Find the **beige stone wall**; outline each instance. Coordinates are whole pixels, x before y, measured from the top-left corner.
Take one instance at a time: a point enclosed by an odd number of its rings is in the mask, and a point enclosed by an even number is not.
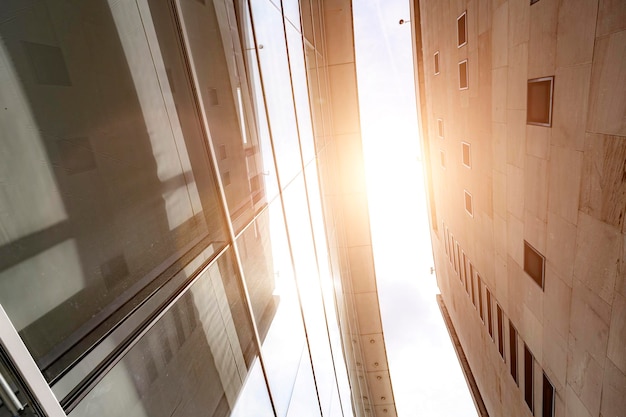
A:
[[[451,1],[419,0],[423,48],[426,107],[422,109],[429,126],[422,139],[429,142],[434,201],[440,226],[432,233],[439,285],[491,416],[527,416],[532,414],[524,399],[524,343],[534,355],[534,415],[542,415],[542,371],[556,388],[555,416],[621,416],[626,414],[626,230],[624,223],[626,204],[626,2],[599,0],[541,0],[531,6],[529,0],[489,0]],[[526,124],[527,79],[554,75],[552,127]],[[524,240],[545,256],[545,278],[543,290],[524,271]],[[485,304],[487,288],[493,296],[494,339],[490,335],[464,285],[470,282]],[[510,373],[509,321],[517,330],[519,387]],[[456,272],[450,250],[453,241],[465,255],[475,276],[471,277],[459,265]],[[467,11],[467,44],[457,48],[456,18]],[[503,310],[504,359],[499,355],[497,343],[496,302]],[[469,89],[458,90],[458,62],[468,59]],[[462,164],[462,141],[471,144],[471,169]],[[473,218],[464,210],[464,189],[472,194]],[[440,74],[434,75],[434,52],[439,51]],[[437,118],[443,120],[443,138],[439,137]],[[476,274],[480,275],[483,285],[478,289]],[[445,168],[440,164],[442,150],[445,155]]]

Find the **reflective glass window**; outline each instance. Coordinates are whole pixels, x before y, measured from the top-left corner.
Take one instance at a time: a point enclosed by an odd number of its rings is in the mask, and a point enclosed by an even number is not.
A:
[[[264,94],[266,102],[280,180],[284,186],[297,175],[301,168],[300,148],[290,78],[285,36],[281,11],[272,3],[268,0],[251,1],[251,15],[253,19],[260,65],[260,71],[264,88]]]
[[[313,127],[311,117],[311,110],[309,106],[309,97],[302,35],[287,20],[286,25],[289,59],[293,83],[295,103],[298,125],[299,136],[303,160],[305,164],[312,160],[315,155],[315,150],[313,136]]]
[[[237,244],[242,261],[246,283],[261,341],[265,367],[270,387],[278,415],[283,416],[287,415],[289,404],[294,401],[294,385],[299,372],[301,359],[307,350],[303,322],[287,239],[280,200],[276,200],[266,209],[242,233],[237,239]],[[298,401],[317,402],[314,389],[300,394]]]
[[[319,277],[313,237],[303,178],[301,174],[287,187],[284,194],[286,213],[286,220],[290,236],[299,288],[313,364],[322,408],[326,414],[330,407],[332,391],[337,389],[336,384],[326,322],[325,312]]]
[[[224,417],[230,415],[244,386],[247,379],[249,369],[255,366],[258,354],[249,317],[245,308],[239,277],[235,272],[231,252],[226,252],[221,257],[202,272],[191,286],[129,349],[72,410],[68,416],[151,417],[182,417],[204,415]],[[256,384],[254,396],[262,406],[257,415],[272,415],[267,409],[269,402],[265,385]]]
[[[250,96],[253,87],[249,85],[245,70],[234,7],[231,2],[212,1],[178,0],[185,40],[189,51],[197,90],[209,131],[232,222],[236,231],[240,231],[267,203],[266,186],[268,160],[263,158],[260,141],[261,127],[257,127],[254,116],[255,106]]]
[[[11,17],[0,22],[0,98],[3,139],[0,143],[0,228],[0,301],[48,380],[55,379],[146,299],[157,295],[163,301],[172,295],[161,291],[165,286],[176,292],[189,276],[178,273],[195,258],[211,256],[224,246],[224,224],[207,149],[170,11],[163,1],[151,12],[133,2],[90,1],[86,3],[61,0],[53,2],[0,3],[0,14]],[[172,284],[172,277],[181,277],[181,281]]]

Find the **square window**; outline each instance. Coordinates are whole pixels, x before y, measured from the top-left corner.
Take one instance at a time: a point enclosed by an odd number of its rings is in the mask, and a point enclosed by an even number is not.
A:
[[[439,58],[440,54],[437,50],[434,54],[434,75],[438,75],[440,72]]]
[[[441,166],[444,170],[445,168],[445,152],[444,150],[440,150],[440,156]]]
[[[59,47],[37,43],[22,41],[23,47],[29,60],[35,76],[37,83],[43,85],[71,86],[72,85],[63,52]]]
[[[468,73],[467,60],[466,60],[459,62],[458,66],[459,70],[459,89],[462,90],[468,89]]]
[[[439,138],[443,138],[444,136],[444,129],[443,120],[441,119],[437,119],[437,129]]]
[[[457,18],[457,47],[463,47],[467,42],[467,29],[466,10]]]
[[[466,142],[462,142],[462,162],[465,167],[470,168],[471,168],[471,160],[470,149],[471,145],[470,144]]]
[[[524,241],[524,271],[544,290],[545,261],[545,257],[534,248],[528,242]]]
[[[527,95],[527,124],[546,126],[550,127],[552,123],[552,104],[554,77],[546,77],[528,80]]]
[[[465,209],[468,214],[472,217],[473,217],[473,204],[472,195],[466,190],[464,190]]]

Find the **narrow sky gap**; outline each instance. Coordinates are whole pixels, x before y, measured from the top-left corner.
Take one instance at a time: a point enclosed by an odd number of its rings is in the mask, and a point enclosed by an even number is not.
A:
[[[476,416],[476,411],[436,302],[435,296],[439,291],[430,269],[433,264],[421,164],[414,92],[411,41],[411,29],[408,23],[399,26],[399,19],[410,20],[408,2],[400,0],[376,1],[353,3],[356,55],[362,134],[365,158],[374,253],[382,318],[392,382],[399,416]]]

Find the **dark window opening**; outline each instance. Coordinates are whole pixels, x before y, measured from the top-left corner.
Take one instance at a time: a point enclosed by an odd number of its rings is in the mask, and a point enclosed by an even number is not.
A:
[[[462,268],[463,266],[462,274],[463,278],[463,282],[465,286],[466,293],[469,295],[468,281],[467,272],[467,259],[465,254],[463,251],[462,260],[463,258],[463,263]]]
[[[498,303],[497,305],[496,303],[497,309],[497,315],[498,337],[498,349],[501,356],[504,361],[504,334],[503,317],[503,313],[501,308]]]
[[[459,48],[463,46],[467,43],[467,19],[466,21],[467,12],[463,12],[457,19],[457,45]]]
[[[478,293],[477,294],[478,302],[479,314],[482,321],[484,322],[483,300],[482,297],[482,280],[479,274],[477,274],[477,289]]]
[[[441,138],[445,137],[444,136],[444,129],[443,120],[441,119],[437,119],[438,136]]]
[[[527,123],[530,124],[551,127],[553,86],[554,77],[544,77],[542,78],[532,79],[528,81],[527,96]]]
[[[486,287],[486,302],[488,326],[488,330],[489,334],[493,341],[493,324],[492,309],[491,294],[490,290]]]
[[[468,77],[467,60],[466,60],[459,62],[458,66],[459,68],[459,89],[461,90],[468,89]]]
[[[545,374],[543,372],[543,398],[542,413],[542,417],[554,417],[554,407],[555,403],[554,401],[555,391],[554,387]]]
[[[510,369],[511,375],[517,385],[519,385],[518,378],[518,370],[517,347],[517,332],[511,321],[509,319],[509,337]]]
[[[439,59],[439,55],[440,55],[439,51],[436,51],[434,55],[434,75],[438,75],[440,72]]]
[[[462,162],[465,167],[470,168],[471,168],[470,146],[470,144],[466,142],[462,142]]]
[[[533,366],[534,358],[532,354],[528,348],[525,343],[524,348],[524,399],[530,410],[534,415],[533,398]]]
[[[524,271],[544,290],[545,261],[545,257],[534,248],[528,242],[524,241]]]
[[[459,263],[457,254],[459,250],[459,244],[455,242],[454,241],[454,235],[452,238],[452,242],[456,243],[456,245],[452,245],[453,249],[452,249],[454,261],[454,272],[459,273]],[[454,249],[456,246],[456,250]]]
[[[474,283],[474,270],[473,265],[470,261],[470,269],[469,267],[470,272],[469,276],[470,280],[471,298],[475,309],[476,307],[476,295]]]

